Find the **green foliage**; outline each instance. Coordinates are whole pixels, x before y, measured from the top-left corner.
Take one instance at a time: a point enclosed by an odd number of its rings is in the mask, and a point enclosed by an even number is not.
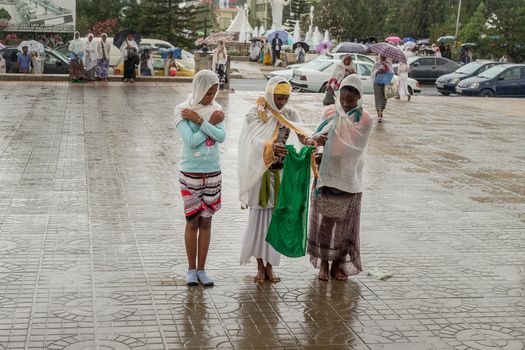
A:
[[[9,13],[6,9],[2,8],[0,8],[0,19],[5,19],[9,21],[10,19],[11,21],[11,17]]]
[[[293,30],[298,19],[300,21],[300,25],[303,30],[309,25],[309,19],[310,7],[312,4],[310,0],[292,0],[289,6],[285,6],[283,13],[283,20],[284,26]]]

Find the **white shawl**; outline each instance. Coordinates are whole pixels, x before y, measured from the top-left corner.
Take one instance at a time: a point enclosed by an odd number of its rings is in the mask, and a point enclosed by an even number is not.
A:
[[[98,59],[102,59],[104,55],[103,49],[104,47],[106,59],[108,59],[109,60],[111,48],[112,45],[106,40],[107,41],[102,41],[102,40],[98,43],[97,47],[97,51]]]
[[[307,135],[298,126],[301,122],[295,111],[285,107],[279,111],[274,102],[274,90],[279,83],[288,82],[284,77],[273,77],[268,81],[265,91],[264,97],[260,97],[257,102],[257,106],[252,108],[246,115],[242,130],[240,136],[238,150],[238,166],[239,198],[243,206],[247,205],[249,192],[263,174],[274,163],[273,143],[278,138],[279,125],[284,125],[292,130],[290,136],[288,143],[293,143],[297,138],[297,134]]]
[[[82,40],[80,39],[75,39],[69,42],[68,51],[71,52],[72,52],[78,56],[79,56],[83,53],[84,45]]]
[[[127,60],[128,57],[127,52],[127,48],[128,46],[135,48],[137,56],[138,54],[139,48],[137,44],[134,40],[129,41],[126,39],[123,43],[120,48],[120,50],[123,56],[123,60]]]
[[[332,187],[350,193],[359,193],[363,191],[362,178],[362,173],[369,137],[371,133],[373,124],[372,116],[367,112],[362,110],[360,98],[357,108],[351,111],[360,110],[362,113],[359,122],[356,122],[354,114],[349,116],[345,112],[340,102],[340,90],[345,86],[351,86],[356,88],[360,92],[361,96],[363,91],[361,81],[358,75],[353,74],[346,77],[341,83],[340,89],[336,93],[336,106],[337,112],[332,121],[327,124],[320,133],[328,133],[328,138],[324,148],[323,157],[320,168],[320,178],[317,184],[317,188],[324,186]]]
[[[83,62],[86,70],[89,70],[96,66],[97,55],[96,51],[97,45],[94,40],[93,38],[91,42],[89,42],[89,37],[93,37],[94,36],[90,35],[87,40],[84,44],[83,50],[84,50]]]
[[[174,122],[176,127],[183,119],[181,113],[183,109],[191,109],[202,117],[207,121],[209,121],[213,113],[217,110],[222,110],[222,106],[215,101],[215,95],[213,102],[209,105],[205,106],[199,103],[213,85],[218,85],[219,81],[217,75],[213,72],[209,70],[200,70],[194,77],[192,84],[192,91],[188,96],[186,101],[176,106],[174,113]]]
[[[217,68],[216,65],[219,64],[226,64],[228,59],[228,54],[225,45],[219,45],[214,51],[213,55],[212,66],[215,70]]]

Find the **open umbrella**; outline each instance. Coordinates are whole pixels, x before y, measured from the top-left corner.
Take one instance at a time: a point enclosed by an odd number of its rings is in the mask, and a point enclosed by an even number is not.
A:
[[[216,45],[221,41],[226,42],[235,40],[234,39],[234,35],[230,33],[224,32],[220,32],[218,33],[214,33],[208,36],[208,37],[202,42],[208,45]]]
[[[406,57],[403,51],[398,48],[387,43],[376,43],[378,44],[370,45],[369,50],[378,54],[385,57],[390,58],[395,61],[397,61],[405,63],[407,62]]]
[[[464,44],[460,45],[460,47],[464,47],[469,48],[475,47],[478,45],[474,43],[466,42],[468,43],[462,43]]]
[[[443,36],[439,38],[436,40],[440,43],[452,42],[456,40],[455,36]]]
[[[403,42],[408,43],[408,42],[412,42],[415,43],[416,41],[416,39],[412,37],[404,37],[403,40]]]
[[[417,40],[416,44],[419,45],[430,45],[431,43],[429,39],[419,39],[421,40]]]
[[[396,36],[390,36],[386,38],[385,41],[389,43],[397,43],[402,42],[402,39],[400,37]]]
[[[37,41],[33,40],[28,40],[30,41],[25,41],[21,42],[17,49],[22,52],[22,48],[27,46],[28,48],[28,52],[39,52],[37,53],[42,54],[45,52],[44,45],[41,43]]]
[[[333,52],[338,53],[354,53],[365,54],[369,52],[368,48],[366,45],[358,43],[350,42],[343,42],[339,44],[334,48]]]
[[[130,30],[125,30],[120,32],[116,34],[113,40],[113,45],[119,48],[121,47],[124,42],[125,41],[126,41],[129,34],[133,35],[134,41],[138,44],[140,43],[141,39],[141,35],[137,32],[134,30],[128,29]]]
[[[404,47],[409,50],[411,50],[415,47],[417,46],[415,42],[409,41],[404,44]]]
[[[165,50],[161,50],[161,57],[164,59],[168,58],[171,52],[172,54],[173,52],[173,58],[178,59],[178,58],[182,58],[182,51],[180,48],[176,47],[177,48],[173,48]]]
[[[322,42],[316,47],[315,51],[319,53],[323,50],[329,51],[333,46],[334,45],[330,42]]]
[[[310,46],[305,42],[304,41],[301,41],[294,43],[292,47],[293,50],[295,50],[299,44],[300,44],[305,51],[306,52],[308,52],[310,50]]]
[[[266,35],[268,39],[269,42],[271,43],[274,38],[278,35],[278,36],[283,42],[283,44],[287,43],[290,36],[286,31],[280,30],[275,31],[267,32]]]

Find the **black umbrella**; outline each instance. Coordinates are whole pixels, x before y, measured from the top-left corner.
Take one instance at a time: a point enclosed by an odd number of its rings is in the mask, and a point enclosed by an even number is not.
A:
[[[354,53],[365,54],[369,52],[369,50],[367,46],[363,44],[350,42],[343,42],[339,44],[333,49],[333,52],[338,53]]]
[[[129,34],[133,35],[134,39],[137,44],[139,44],[141,40],[141,35],[137,32],[134,30],[124,30],[115,35],[114,39],[113,40],[113,45],[120,48],[124,42],[127,38]]]
[[[292,47],[294,51],[296,49],[299,44],[300,44],[305,51],[306,52],[308,52],[310,50],[310,46],[305,42],[301,41],[297,41],[299,42],[294,43]]]

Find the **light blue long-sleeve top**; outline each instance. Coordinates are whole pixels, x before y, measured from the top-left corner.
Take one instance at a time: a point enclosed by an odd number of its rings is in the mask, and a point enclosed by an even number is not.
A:
[[[224,142],[226,134],[223,121],[215,126],[205,120],[201,125],[188,120],[184,119],[175,125],[184,143],[181,158],[180,170],[184,172],[201,173],[208,173],[220,171],[220,167],[219,144]]]

